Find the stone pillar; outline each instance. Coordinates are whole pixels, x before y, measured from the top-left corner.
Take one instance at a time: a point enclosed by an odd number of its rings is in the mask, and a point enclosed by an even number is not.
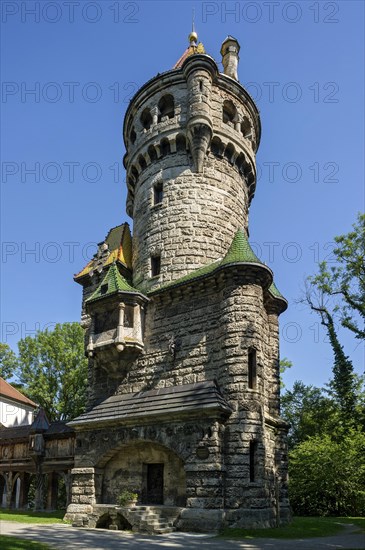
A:
[[[68,507],[65,517],[66,520],[72,521],[74,526],[88,526],[89,522],[89,518],[88,515],[92,513],[96,501],[95,492],[95,472],[93,467],[87,467],[83,468],[73,468],[71,471],[72,482],[71,480],[71,503]]]

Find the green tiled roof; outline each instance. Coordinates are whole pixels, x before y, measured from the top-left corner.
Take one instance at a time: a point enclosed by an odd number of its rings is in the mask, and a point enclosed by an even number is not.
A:
[[[93,294],[85,301],[88,302],[94,301],[119,292],[139,292],[138,290],[132,287],[120,273],[117,267],[116,263],[113,263],[108,270],[105,276],[100,284]]]
[[[280,298],[285,299],[276,286],[274,282],[273,282],[270,286],[268,290],[274,296]]]
[[[236,233],[229,249],[223,259],[202,267],[172,282],[167,283],[156,290],[150,291],[151,295],[155,292],[190,281],[200,278],[211,273],[219,268],[230,264],[239,263],[256,263],[266,267],[257,257],[253,251],[248,241],[244,230],[239,229]]]
[[[245,233],[241,228],[236,233],[229,249],[223,260],[221,261],[221,265],[226,265],[226,264],[243,262],[246,263],[257,263],[262,264],[253,251],[249,243]]]

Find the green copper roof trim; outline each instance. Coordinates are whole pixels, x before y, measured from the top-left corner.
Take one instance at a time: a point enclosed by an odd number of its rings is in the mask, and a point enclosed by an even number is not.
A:
[[[86,300],[86,304],[87,303],[106,297],[119,292],[123,292],[140,293],[139,291],[130,285],[126,280],[120,273],[117,267],[116,263],[113,263],[108,270],[105,276],[100,284],[93,294]]]
[[[276,286],[274,282],[273,282],[268,289],[271,294],[275,297],[280,298],[286,301],[286,300],[282,294],[280,292]]]

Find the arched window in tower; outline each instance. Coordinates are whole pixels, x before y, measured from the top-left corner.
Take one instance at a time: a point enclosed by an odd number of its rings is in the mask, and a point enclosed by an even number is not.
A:
[[[228,100],[225,100],[223,104],[223,122],[226,123],[232,123],[236,122],[237,118],[237,110],[235,106],[232,101]]]
[[[168,95],[165,95],[159,100],[158,105],[158,112],[159,110],[158,118],[158,122],[161,122],[163,120],[170,119],[174,117],[175,111],[174,99],[172,95],[170,94],[166,94]]]
[[[238,170],[241,175],[244,173],[245,162],[245,157],[243,153],[240,153],[236,159],[235,164],[236,165]]]
[[[248,388],[251,389],[256,389],[257,376],[256,359],[256,349],[252,348],[251,347],[248,351]]]
[[[176,148],[177,152],[186,152],[186,139],[184,135],[183,134],[179,134],[176,139]]]
[[[233,164],[233,158],[235,154],[235,149],[232,143],[228,143],[226,147],[224,152],[224,156],[228,161],[229,163]]]
[[[137,137],[134,127],[133,127],[130,134],[130,140],[132,144],[134,144],[136,140]]]
[[[252,139],[252,131],[250,122],[248,118],[246,117],[244,117],[241,123],[241,132],[244,138],[248,139]]]
[[[165,138],[161,141],[160,147],[161,151],[161,153],[163,157],[169,154],[170,154],[171,150],[169,139]]]
[[[149,108],[145,108],[142,113],[140,119],[142,125],[144,129],[148,130],[151,127],[153,120],[151,113]]]
[[[138,160],[138,162],[142,171],[147,167],[147,164],[143,156],[141,155],[139,155]]]
[[[222,142],[219,137],[215,136],[216,137],[213,137],[211,144],[211,151],[213,155],[219,158],[222,158],[223,154],[224,146]]]
[[[151,162],[152,162],[156,161],[158,157],[157,154],[155,147],[152,145],[151,144],[148,148],[148,154],[150,158]]]

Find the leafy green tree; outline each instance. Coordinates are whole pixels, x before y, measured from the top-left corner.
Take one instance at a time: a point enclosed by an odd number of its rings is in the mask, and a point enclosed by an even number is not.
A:
[[[311,385],[306,385],[300,381],[295,381],[292,390],[287,390],[283,395],[281,401],[281,415],[284,420],[289,423],[288,444],[289,450],[310,437],[327,433],[335,433],[338,425],[339,417],[339,412],[337,404],[320,389]]]
[[[345,235],[335,237],[336,246],[333,253],[336,264],[330,267],[327,262],[320,262],[318,274],[307,279],[305,297],[303,301],[315,312],[320,316],[322,324],[326,329],[334,355],[333,376],[329,386],[330,390],[340,406],[342,422],[347,425],[357,423],[358,409],[356,405],[357,382],[352,363],[348,356],[346,355],[336,332],[334,318],[338,315],[341,325],[352,332],[357,339],[365,339],[364,325],[365,317],[365,215],[360,213],[352,231]]]
[[[84,410],[86,398],[87,370],[87,360],[84,354],[84,332],[78,323],[57,324],[53,330],[38,331],[34,337],[26,337],[18,342],[19,353],[17,375],[28,396],[45,409],[50,420],[69,420],[80,414]]]
[[[346,234],[334,238],[337,245],[333,251],[335,265],[331,266],[326,261],[319,264],[319,273],[310,279],[311,284],[321,291],[325,297],[330,297],[333,305],[333,311],[339,315],[340,321],[343,326],[353,332],[356,338],[365,339],[365,214],[358,214],[357,222],[353,226],[353,230]]]
[[[8,344],[0,342],[0,376],[5,379],[8,379],[15,375],[15,373],[17,366],[17,358],[15,353],[11,349]]]
[[[289,457],[289,496],[295,515],[363,515],[365,511],[365,434],[359,431],[349,430],[345,437],[337,441],[333,440],[329,434],[324,434],[311,437],[302,442],[291,451]]]

